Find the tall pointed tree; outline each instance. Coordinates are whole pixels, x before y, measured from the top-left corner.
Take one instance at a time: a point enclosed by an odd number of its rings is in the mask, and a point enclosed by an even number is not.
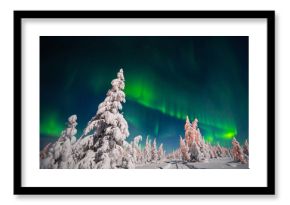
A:
[[[165,155],[163,147],[163,143],[161,143],[158,149],[158,154],[157,152],[158,156],[158,160],[163,160]]]
[[[185,129],[185,141],[188,146],[192,146],[191,145],[194,139],[193,136],[194,138],[193,133],[194,135],[193,130],[191,124],[189,120],[189,118],[190,117],[186,116],[186,122],[184,127]]]
[[[151,148],[151,153],[152,151],[151,157],[152,155],[152,161],[156,162],[158,160],[158,156],[157,147],[156,138],[154,138]]]
[[[243,150],[244,156],[246,161],[249,161],[249,145],[248,140],[246,140],[244,145],[243,146]]]
[[[246,140],[244,146],[243,144],[243,149],[244,155],[245,153],[248,157],[249,153],[249,145],[248,140]]]
[[[150,162],[151,160],[151,147],[149,139],[149,138],[147,135],[145,147],[143,153],[144,153],[144,157],[143,158],[145,163]]]
[[[239,143],[236,139],[237,138],[233,138],[232,143],[232,152],[234,160],[240,161],[240,162],[244,164],[245,163],[246,163],[245,159],[244,158],[243,151]]]
[[[190,160],[190,156],[188,150],[189,152],[187,144],[185,142],[180,135],[180,151],[182,155],[182,159],[186,161],[189,161]]]
[[[122,104],[120,103],[125,103],[125,95],[124,91],[125,85],[125,81],[123,73],[123,69],[119,69],[121,70],[117,73],[117,78],[111,81],[112,88],[107,92],[105,100],[99,104],[98,109],[96,114],[89,122],[86,128],[85,128],[83,136],[87,136],[89,133],[93,132],[93,134],[88,136],[93,138],[93,150],[82,159],[80,163],[80,168],[133,168],[134,166],[132,158],[129,153],[129,147],[126,138],[129,136],[128,125],[122,114],[121,115],[120,110],[122,110]]]
[[[141,163],[142,161],[142,150],[141,150],[139,142],[142,141],[142,137],[143,136],[139,135],[135,137],[134,137],[133,141],[131,143],[132,149],[134,162],[137,163]]]

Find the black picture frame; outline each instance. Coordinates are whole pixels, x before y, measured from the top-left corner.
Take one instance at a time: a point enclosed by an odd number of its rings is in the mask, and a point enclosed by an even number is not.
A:
[[[14,11],[14,194],[19,195],[45,195],[49,194],[60,195],[74,195],[78,194],[85,195],[90,195],[94,194],[99,195],[162,195],[240,195],[271,195],[275,194],[275,11]],[[21,137],[22,135],[21,130],[23,125],[21,120],[22,116],[22,83],[21,79],[22,73],[21,65],[22,59],[21,47],[22,32],[21,28],[22,24],[22,19],[35,18],[41,19],[54,18],[150,18],[218,18],[225,19],[229,18],[234,19],[266,19],[267,23],[267,126],[267,187],[22,187],[22,159],[21,161],[22,151],[21,147],[22,141]]]

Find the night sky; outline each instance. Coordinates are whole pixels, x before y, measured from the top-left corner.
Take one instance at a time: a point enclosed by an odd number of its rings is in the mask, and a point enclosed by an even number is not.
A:
[[[248,37],[201,37],[197,36],[179,37],[147,36],[131,37],[49,37],[40,37],[40,149],[49,141],[55,141],[65,127],[66,119],[73,114],[78,115],[78,138],[81,134],[87,123],[96,112],[99,104],[104,100],[107,90],[111,88],[111,80],[115,78],[120,68],[124,69],[126,102],[122,111],[128,123],[130,135],[128,141],[138,134],[142,135],[144,144],[147,134],[152,139],[156,137],[158,145],[163,142],[167,153],[179,146],[179,136],[184,136],[184,127],[186,115],[192,120],[197,116],[201,132],[206,140],[214,144],[219,143],[225,146],[230,146],[232,137],[236,137],[242,144],[248,137]]]

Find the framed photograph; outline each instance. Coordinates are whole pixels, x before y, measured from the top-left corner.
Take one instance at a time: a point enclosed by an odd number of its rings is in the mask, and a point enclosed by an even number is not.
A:
[[[274,90],[275,68],[275,11],[14,11],[14,194],[93,194],[106,195],[111,194],[146,195],[246,194],[275,194],[275,95]]]

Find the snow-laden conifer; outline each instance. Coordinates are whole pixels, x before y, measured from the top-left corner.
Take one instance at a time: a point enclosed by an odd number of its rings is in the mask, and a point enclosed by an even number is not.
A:
[[[233,138],[232,143],[232,151],[233,159],[242,163],[246,163],[245,159],[244,158],[243,151],[239,143],[236,139],[237,138]]]
[[[76,137],[75,136],[77,132],[76,126],[77,126],[77,115],[73,115],[68,118],[67,127],[66,129],[62,131],[60,136],[56,142],[52,144],[53,143],[50,143],[44,147],[45,148],[41,151],[40,162],[40,168],[64,168],[62,169],[70,168],[74,168],[75,164],[75,162],[73,156],[73,147],[76,141]]]
[[[111,81],[112,88],[107,93],[105,100],[99,104],[96,114],[89,122],[87,126],[84,130],[83,136],[81,138],[77,143],[82,144],[82,140],[89,141],[93,141],[93,146],[89,156],[87,153],[78,163],[79,168],[134,168],[134,164],[132,155],[132,146],[125,140],[129,135],[128,126],[127,122],[120,111],[122,110],[122,103],[125,103],[125,92],[124,94],[125,82],[123,69],[121,69],[117,74],[117,78]],[[91,133],[93,135],[87,135]]]

